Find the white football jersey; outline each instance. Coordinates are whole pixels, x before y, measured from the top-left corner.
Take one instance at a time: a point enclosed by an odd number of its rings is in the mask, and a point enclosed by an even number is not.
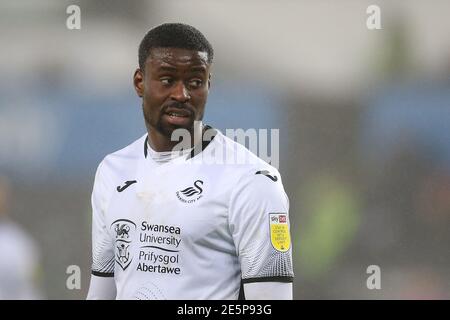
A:
[[[158,163],[148,156],[147,134],[122,150],[106,156],[99,166],[96,175],[92,197],[93,215],[93,254],[92,275],[115,278],[118,299],[236,299],[240,296],[242,283],[265,281],[292,282],[293,278],[292,251],[290,238],[288,208],[289,204],[278,170],[257,157],[243,146],[226,137],[216,129],[209,129],[214,131],[213,139],[204,143],[190,153],[175,158],[165,163]]]

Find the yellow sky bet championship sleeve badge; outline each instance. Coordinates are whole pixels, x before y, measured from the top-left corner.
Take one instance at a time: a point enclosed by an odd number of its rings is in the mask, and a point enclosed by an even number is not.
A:
[[[289,250],[290,246],[290,237],[288,224],[287,217],[287,213],[269,213],[271,243],[275,249],[281,252],[285,252]]]

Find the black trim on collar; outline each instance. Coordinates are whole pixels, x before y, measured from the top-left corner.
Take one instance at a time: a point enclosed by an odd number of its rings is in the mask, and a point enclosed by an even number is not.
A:
[[[194,146],[194,147],[191,152],[186,158],[186,160],[194,158],[196,156],[205,150],[208,145],[212,142],[217,134],[217,130],[211,127],[212,126],[205,125],[204,130],[203,134],[202,132],[202,141],[201,148],[198,147],[200,146]],[[209,130],[213,130],[213,134],[210,140],[207,141],[203,140],[203,138],[204,132],[205,132]]]
[[[204,127],[204,131],[202,134],[202,144],[200,149],[197,145],[194,147],[191,152],[187,157],[186,160],[191,159],[203,151],[204,151],[207,146],[211,143],[217,134],[217,130],[211,127],[212,126],[205,125]],[[214,130],[213,135],[209,141],[204,141],[203,138],[203,134],[208,130]],[[147,158],[148,152],[148,134],[144,142],[144,157]]]
[[[144,157],[147,158],[148,152],[148,136],[147,134],[144,144]]]

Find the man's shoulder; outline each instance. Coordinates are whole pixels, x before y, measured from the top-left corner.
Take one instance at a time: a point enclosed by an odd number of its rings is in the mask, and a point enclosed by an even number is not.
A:
[[[125,147],[109,154],[105,156],[99,165],[99,169],[110,168],[119,168],[124,165],[128,165],[132,162],[137,161],[144,156],[144,152],[147,134],[145,134],[138,139],[131,143]]]
[[[206,155],[206,159],[216,164],[212,167],[223,172],[219,176],[223,178],[226,185],[229,185],[231,189],[236,190],[241,186],[247,186],[252,185],[259,187],[263,187],[268,183],[282,184],[281,177],[278,169],[259,157],[240,143],[226,136],[219,131],[214,140],[214,147]]]
[[[237,168],[241,168],[242,173],[247,173],[249,174],[255,171],[264,170],[276,173],[279,173],[277,169],[269,163],[264,160],[240,143],[226,136],[219,132],[219,137],[218,141],[223,144],[223,149],[224,153],[223,157],[225,160],[225,164],[229,165],[235,169]]]

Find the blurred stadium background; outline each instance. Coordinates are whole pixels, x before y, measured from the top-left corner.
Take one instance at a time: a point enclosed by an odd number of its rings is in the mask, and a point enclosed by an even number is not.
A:
[[[0,188],[0,209],[21,227],[28,243],[22,251],[16,241],[0,228],[0,274],[12,274],[23,264],[29,265],[38,289],[35,296],[51,299],[84,299],[88,289],[91,256],[90,195],[96,166],[106,154],[121,148],[145,132],[140,106],[130,81],[137,64],[137,46],[148,28],[164,22],[182,22],[194,25],[210,39],[216,52],[212,87],[205,122],[219,128],[280,128],[280,168],[291,203],[291,230],[294,244],[295,280],[294,299],[450,299],[450,2],[445,0],[377,1],[354,0],[340,1],[48,1],[27,2],[4,0],[0,3],[0,174],[10,187]],[[382,30],[368,30],[366,9],[371,3],[381,7]],[[77,264],[81,269],[81,290],[67,290],[66,267]],[[66,9],[71,3],[81,7],[81,30],[68,30]],[[368,290],[366,269],[370,264],[381,267],[381,290]],[[24,252],[23,261],[12,256],[17,252]]]

